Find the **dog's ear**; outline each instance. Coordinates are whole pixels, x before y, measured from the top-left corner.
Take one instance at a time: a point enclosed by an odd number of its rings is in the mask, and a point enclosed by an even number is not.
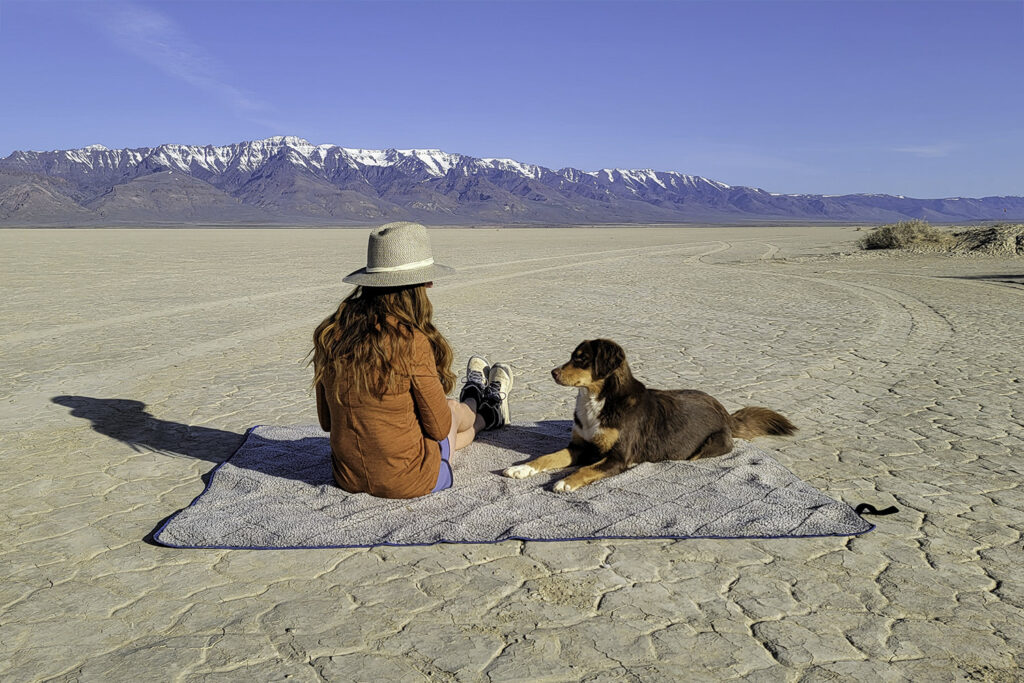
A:
[[[625,360],[625,354],[623,349],[619,345],[612,341],[604,339],[592,341],[591,346],[594,354],[593,363],[593,372],[595,380],[604,379],[613,373]]]

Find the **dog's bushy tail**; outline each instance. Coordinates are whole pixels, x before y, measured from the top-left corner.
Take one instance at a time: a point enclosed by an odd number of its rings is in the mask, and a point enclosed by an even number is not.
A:
[[[767,408],[756,407],[745,407],[731,414],[731,426],[732,435],[737,438],[750,439],[764,435],[788,436],[798,430],[787,418],[780,414]]]

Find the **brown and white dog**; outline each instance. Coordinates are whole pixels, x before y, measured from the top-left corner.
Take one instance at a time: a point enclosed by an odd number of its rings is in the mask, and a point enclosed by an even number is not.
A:
[[[581,464],[580,469],[555,484],[555,491],[567,492],[623,471],[640,463],[716,457],[731,452],[734,437],[748,439],[763,435],[791,435],[797,428],[781,414],[763,407],[745,407],[731,414],[714,398],[702,391],[649,389],[632,375],[622,348],[612,340],[599,339],[581,342],[567,362],[551,371],[558,385],[579,387],[574,414],[574,426],[568,447],[505,470],[503,475],[514,478],[523,478],[547,471]]]

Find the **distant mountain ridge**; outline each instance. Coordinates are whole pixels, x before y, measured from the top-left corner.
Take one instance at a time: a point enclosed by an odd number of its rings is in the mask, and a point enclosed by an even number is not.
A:
[[[754,188],[728,185],[698,176],[665,171],[609,169],[591,172],[572,168],[552,169],[509,159],[479,158],[432,149],[370,150],[312,144],[299,137],[280,136],[216,147],[166,144],[151,148],[110,150],[101,145],[47,152],[17,151],[0,161],[0,226],[226,224],[345,225],[409,219],[436,225],[482,224],[729,223],[776,221],[884,222],[919,217],[937,222],[1024,219],[1024,197],[921,199],[887,195],[781,195]]]

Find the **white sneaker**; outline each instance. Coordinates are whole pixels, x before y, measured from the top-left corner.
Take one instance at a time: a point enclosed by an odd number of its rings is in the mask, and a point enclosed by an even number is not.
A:
[[[495,428],[504,426],[510,422],[510,413],[508,396],[513,384],[513,376],[511,368],[508,364],[499,362],[491,366],[488,375],[488,382],[484,390],[484,404],[493,408],[496,414],[496,419],[494,425],[486,425],[485,428]]]
[[[478,407],[482,404],[488,375],[490,370],[486,359],[478,355],[472,355],[467,364],[466,373],[463,381],[464,383],[459,396],[459,401],[463,402],[468,398],[474,399]]]

